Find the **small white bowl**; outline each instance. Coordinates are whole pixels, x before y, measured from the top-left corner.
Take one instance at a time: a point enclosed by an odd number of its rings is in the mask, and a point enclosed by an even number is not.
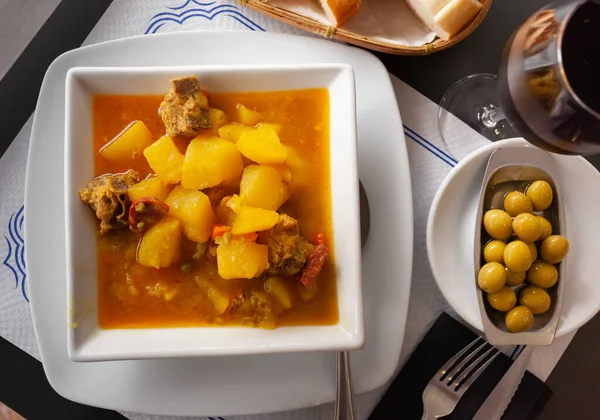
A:
[[[66,322],[69,356],[72,361],[91,361],[316,351],[337,351],[363,348],[365,340],[361,285],[361,261],[356,137],[356,110],[353,68],[345,64],[320,64],[297,66],[211,66],[132,68],[73,68],[67,73],[66,90],[65,185],[68,313]],[[215,93],[288,90],[312,88],[328,88],[330,100],[330,155],[334,248],[337,282],[339,323],[331,326],[282,327],[272,330],[253,328],[223,327],[160,328],[146,329],[100,329],[97,320],[97,266],[96,247],[97,223],[90,215],[90,209],[79,200],[77,191],[94,177],[92,126],[92,99],[95,94],[151,95],[164,94],[169,90],[169,78],[195,74],[204,90]]]
[[[429,261],[435,280],[445,298],[458,315],[475,328],[483,332],[483,324],[479,308],[474,270],[474,243],[480,192],[486,165],[493,150],[504,147],[535,147],[522,139],[509,139],[492,143],[472,153],[461,161],[444,179],[433,200],[428,219],[426,243]],[[600,247],[600,220],[597,216],[597,210],[600,206],[600,173],[582,157],[553,155],[558,176],[553,180],[560,185],[565,218],[564,223],[567,228],[567,237],[570,243],[566,273],[560,281],[564,281],[561,315],[555,337],[560,337],[578,329],[600,311],[600,288],[597,283],[597,262],[590,252]]]

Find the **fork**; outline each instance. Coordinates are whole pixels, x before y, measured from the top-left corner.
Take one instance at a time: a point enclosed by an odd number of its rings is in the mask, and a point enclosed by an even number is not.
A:
[[[432,378],[426,387],[422,395],[423,405],[423,413],[422,420],[438,419],[451,413],[467,390],[501,352],[493,346],[482,352],[488,342],[478,337],[444,364]]]

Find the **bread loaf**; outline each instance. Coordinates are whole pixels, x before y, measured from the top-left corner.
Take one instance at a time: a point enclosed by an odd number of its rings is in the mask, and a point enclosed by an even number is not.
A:
[[[447,40],[461,30],[482,8],[482,4],[477,0],[405,0],[409,6],[421,20],[443,40]]]
[[[322,6],[328,18],[334,26],[338,27],[353,16],[359,11],[361,4],[361,0],[320,0]]]

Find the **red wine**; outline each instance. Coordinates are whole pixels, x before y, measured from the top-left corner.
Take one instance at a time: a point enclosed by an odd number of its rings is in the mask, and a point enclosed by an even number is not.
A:
[[[499,74],[499,91],[503,112],[513,127],[526,139],[537,146],[552,152],[567,154],[600,154],[600,4],[594,1],[557,5],[551,5],[533,15],[513,36],[505,48]]]
[[[582,5],[572,16],[565,30],[561,50],[566,79],[576,96],[586,105],[596,112],[600,114],[600,4],[589,2]]]

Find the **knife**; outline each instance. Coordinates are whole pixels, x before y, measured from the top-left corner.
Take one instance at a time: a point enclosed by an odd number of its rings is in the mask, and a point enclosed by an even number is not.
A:
[[[508,406],[514,395],[526,370],[533,351],[534,346],[530,345],[525,348],[513,363],[492,391],[475,415],[473,420],[499,420]]]

